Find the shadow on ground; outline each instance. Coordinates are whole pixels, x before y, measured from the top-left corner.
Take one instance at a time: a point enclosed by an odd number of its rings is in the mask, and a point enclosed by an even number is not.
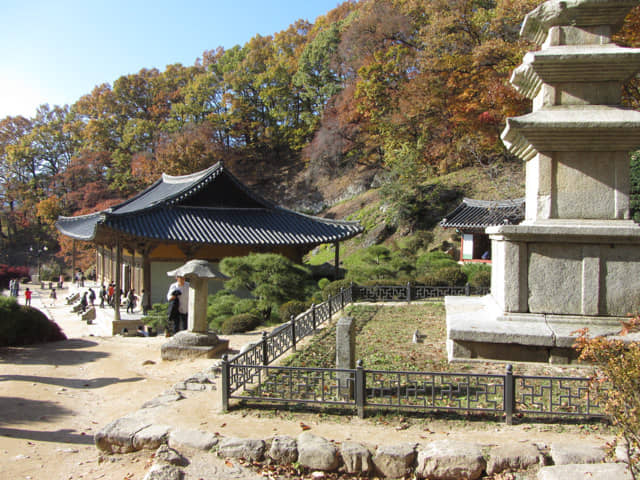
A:
[[[14,347],[6,347],[0,349],[0,363],[7,362],[28,365],[76,365],[91,362],[99,359],[109,357],[108,353],[100,351],[93,351],[83,350],[97,346],[98,343],[82,339],[73,339],[62,341],[28,346]]]
[[[144,377],[118,378],[119,377],[102,377],[91,379],[59,378],[53,377],[47,377],[24,375],[0,375],[0,382],[5,381],[21,381],[46,384],[75,389],[95,388],[99,388],[118,383],[127,383],[140,381],[144,380]]]

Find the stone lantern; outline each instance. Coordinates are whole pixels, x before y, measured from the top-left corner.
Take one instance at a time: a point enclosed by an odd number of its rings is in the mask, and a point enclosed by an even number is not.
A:
[[[189,283],[188,330],[179,332],[161,347],[162,359],[167,360],[189,357],[205,356],[210,358],[227,350],[228,346],[228,340],[219,339],[215,333],[208,331],[208,325],[206,316],[208,289],[208,281],[214,279],[223,280],[227,277],[213,269],[207,260],[191,260],[180,267],[166,273],[170,277],[183,276]]]

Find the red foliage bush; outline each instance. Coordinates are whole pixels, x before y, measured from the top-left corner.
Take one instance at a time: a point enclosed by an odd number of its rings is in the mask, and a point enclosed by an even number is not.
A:
[[[0,288],[8,288],[10,280],[15,278],[20,279],[30,276],[29,268],[25,266],[12,266],[4,264],[0,264]]]

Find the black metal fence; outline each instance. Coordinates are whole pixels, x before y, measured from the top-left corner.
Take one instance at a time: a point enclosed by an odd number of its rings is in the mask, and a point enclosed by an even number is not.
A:
[[[223,409],[228,409],[230,399],[241,399],[246,401],[341,406],[355,409],[360,417],[365,417],[365,409],[376,410],[393,408],[420,411],[460,411],[504,415],[506,422],[510,424],[514,415],[540,415],[548,417],[578,416],[595,419],[604,416],[601,406],[595,400],[587,377],[554,377],[514,375],[509,364],[504,375],[494,374],[366,370],[360,361],[356,369],[315,368],[270,366],[273,361],[289,350],[295,351],[298,341],[314,332],[316,328],[355,300],[409,301],[448,295],[470,294],[468,287],[416,287],[409,284],[401,287],[368,287],[352,286],[301,314],[268,334],[264,333],[262,339],[231,358],[224,356],[222,366],[222,397]],[[476,290],[476,294],[488,293]]]
[[[376,302],[387,301],[404,301],[408,302],[433,298],[442,298],[446,296],[475,295],[485,295],[490,293],[490,287],[473,287],[469,285],[461,286],[429,286],[407,283],[406,285],[396,286],[365,286],[351,285],[353,300],[362,301],[372,301]]]

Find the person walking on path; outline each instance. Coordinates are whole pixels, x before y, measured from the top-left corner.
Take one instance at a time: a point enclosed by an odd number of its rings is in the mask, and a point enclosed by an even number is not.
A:
[[[100,308],[104,308],[105,300],[106,296],[107,298],[107,292],[104,283],[102,283],[99,292],[100,304]]]
[[[135,292],[133,288],[132,288],[128,291],[127,296],[127,307],[126,309],[127,313],[134,313],[135,306],[136,302]]]
[[[89,298],[89,302],[92,307],[94,306],[95,298],[96,300],[96,295],[93,289],[91,288],[88,289]]]
[[[49,296],[51,300],[51,306],[54,306],[55,302],[57,298],[56,289],[54,288],[52,288]]]
[[[27,287],[25,291],[25,305],[31,306],[32,291]]]

